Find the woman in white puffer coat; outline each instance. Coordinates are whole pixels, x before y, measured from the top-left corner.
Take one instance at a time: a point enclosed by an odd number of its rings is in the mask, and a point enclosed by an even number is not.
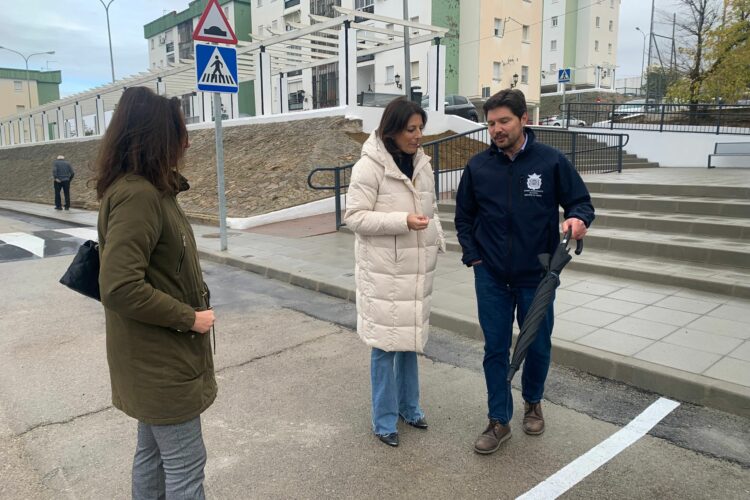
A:
[[[397,98],[385,108],[380,124],[363,146],[361,159],[354,165],[347,196],[346,224],[355,234],[357,328],[359,336],[371,349],[372,417],[373,431],[383,443],[398,447],[397,423],[399,416],[414,428],[427,429],[427,423],[419,403],[419,385],[416,353],[423,352],[428,336],[431,296],[438,251],[445,251],[445,242],[437,211],[433,172],[428,158],[420,147],[426,114],[420,106],[403,98]]]

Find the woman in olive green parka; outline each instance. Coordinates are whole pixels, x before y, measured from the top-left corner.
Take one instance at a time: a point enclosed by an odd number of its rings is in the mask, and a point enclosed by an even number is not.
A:
[[[99,278],[101,297],[105,312],[107,357],[110,371],[113,405],[138,421],[138,441],[133,468],[133,499],[155,496],[203,498],[203,470],[206,458],[200,425],[200,414],[212,404],[217,394],[209,332],[215,318],[208,302],[208,289],[204,283],[192,229],[175,197],[187,184],[177,168],[189,143],[179,101],[162,97],[143,87],[132,87],[124,92],[102,142],[98,162],[97,192],[101,201],[98,224],[101,264]]]

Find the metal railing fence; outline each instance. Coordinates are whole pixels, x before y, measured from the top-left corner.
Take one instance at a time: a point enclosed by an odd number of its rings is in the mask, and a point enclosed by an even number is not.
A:
[[[534,127],[537,141],[554,147],[564,153],[579,173],[601,173],[618,172],[622,171],[623,149],[628,140],[627,134],[581,132],[563,129],[541,128]],[[430,156],[434,174],[436,195],[440,199],[451,199],[457,189],[464,169],[471,157],[487,149],[491,141],[487,127],[482,127],[468,132],[428,142],[422,145],[424,152]],[[308,176],[307,182],[309,187],[316,190],[330,190],[334,192],[336,226],[338,230],[343,224],[343,214],[346,209],[346,196],[354,163],[334,167],[321,167],[313,169]]]
[[[716,134],[731,134],[750,135],[750,105],[744,104],[729,105],[723,104],[648,104],[639,102],[617,104],[603,103],[567,103],[559,107],[566,120],[564,126],[574,119],[585,121],[592,128],[639,130],[665,132],[682,132]]]

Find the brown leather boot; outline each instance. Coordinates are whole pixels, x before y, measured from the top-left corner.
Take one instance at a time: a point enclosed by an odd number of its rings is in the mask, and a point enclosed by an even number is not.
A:
[[[544,420],[541,406],[541,402],[533,403],[524,402],[524,408],[523,429],[526,434],[531,435],[541,435],[544,431]]]
[[[496,451],[504,441],[508,440],[511,436],[510,426],[501,424],[499,421],[491,419],[487,428],[477,439],[474,446],[475,451],[480,454],[490,454]]]

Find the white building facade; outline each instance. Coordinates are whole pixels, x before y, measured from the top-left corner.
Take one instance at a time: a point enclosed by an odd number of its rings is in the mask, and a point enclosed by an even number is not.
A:
[[[314,16],[336,17],[334,6],[361,11],[382,16],[403,19],[403,0],[252,0],[252,33],[256,42],[314,22]],[[292,72],[287,75],[287,97],[290,111],[304,109],[319,109],[338,105],[339,99],[336,88],[338,64],[331,64]],[[357,64],[357,94],[368,92],[387,94],[404,94],[404,50],[392,50],[386,52],[360,58]],[[427,64],[430,41],[410,45],[410,67],[412,89],[425,92],[427,85]],[[432,2],[413,2],[409,3],[409,20],[415,23],[430,24]],[[392,24],[372,19],[359,18],[357,22],[387,30],[395,30]],[[274,86],[273,93],[273,108],[279,107],[280,92]],[[419,28],[412,28],[411,37],[419,36]],[[361,42],[367,35],[360,32],[357,39]],[[402,26],[395,29],[403,33]]]
[[[605,89],[614,91],[617,65],[616,60],[620,6],[621,0],[603,0],[599,2],[592,2],[588,0],[544,0],[543,30],[541,76],[542,92],[555,92],[560,90],[558,83],[558,70],[566,68],[571,68],[571,81],[566,88],[573,89]]]

